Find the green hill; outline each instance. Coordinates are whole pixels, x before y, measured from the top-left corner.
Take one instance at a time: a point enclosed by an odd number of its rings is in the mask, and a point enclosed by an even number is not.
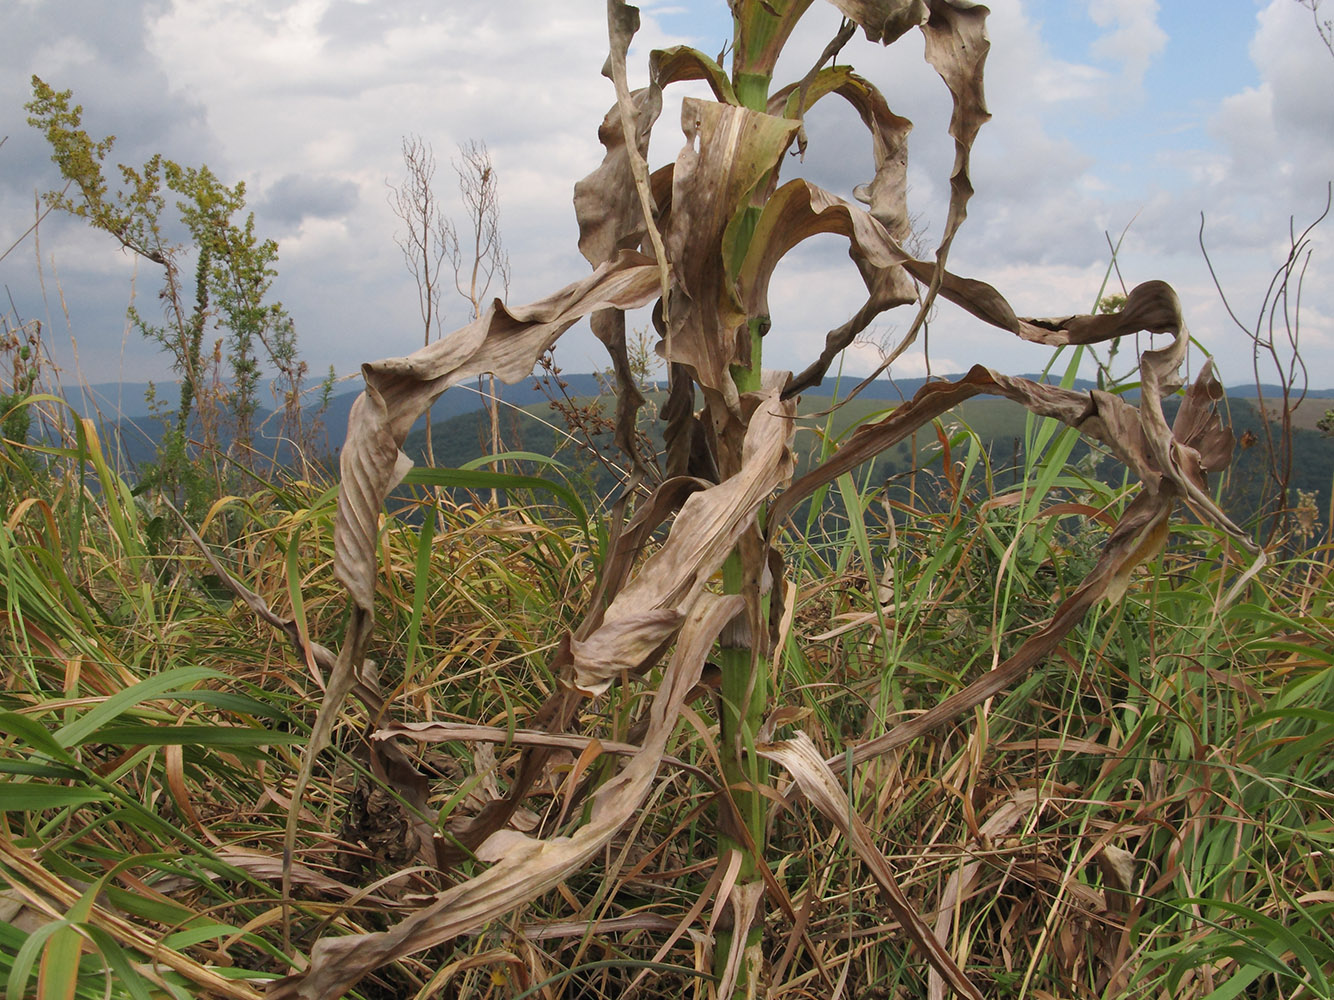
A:
[[[608,497],[618,488],[620,456],[613,448],[610,431],[571,432],[548,402],[504,409],[502,437],[506,451],[527,451],[556,458],[566,469],[568,478],[589,496]],[[1023,475],[1027,411],[1007,399],[983,397],[969,400],[943,417],[939,425],[957,461],[969,437],[975,436],[986,450],[995,490],[1012,487]],[[1224,505],[1242,522],[1276,506],[1277,480],[1268,472],[1274,465],[1255,400],[1231,398],[1229,419],[1238,443],[1224,487]],[[803,395],[798,411],[804,416],[795,439],[799,474],[815,464],[827,442],[837,444],[859,425],[884,418],[896,404],[884,399],[858,397],[833,409],[831,396]],[[1298,489],[1315,494],[1319,510],[1327,510],[1334,471],[1334,440],[1300,426],[1293,430],[1289,505],[1296,505]],[[886,483],[905,500],[907,487],[901,480],[914,469],[938,474],[942,452],[939,434],[925,427],[912,438],[892,448],[856,473],[859,479],[873,484]],[[484,456],[490,431],[483,412],[475,411],[434,422],[432,433],[436,466],[459,467]],[[1076,446],[1070,460],[1107,483],[1118,484],[1123,476],[1120,465],[1113,459],[1098,460],[1083,443]],[[411,433],[404,448],[416,463],[425,462],[425,427]],[[601,404],[605,416],[611,416],[608,401],[576,396],[572,402],[592,415]],[[535,466],[518,463],[510,467],[532,474],[545,474]],[[650,394],[649,407],[663,405],[664,393]],[[1283,455],[1276,424],[1272,424],[1274,447]],[[1175,412],[1175,400],[1168,400],[1166,408],[1170,420]],[[654,448],[662,449],[661,438],[652,438]]]

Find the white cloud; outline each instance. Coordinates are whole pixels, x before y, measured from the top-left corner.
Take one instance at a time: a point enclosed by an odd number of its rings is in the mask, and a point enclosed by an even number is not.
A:
[[[1310,198],[1334,177],[1334,59],[1319,39],[1306,10],[1291,0],[1273,0],[1258,14],[1258,28],[1249,51],[1262,82],[1226,98],[1210,124],[1211,132],[1219,139],[1231,161],[1229,173],[1233,189],[1262,184],[1276,186],[1272,189],[1294,198]]]
[[[1099,27],[1112,29],[1094,42],[1091,48],[1092,55],[1121,64],[1126,83],[1134,89],[1138,89],[1151,62],[1167,46],[1168,36],[1158,24],[1159,3],[1155,0],[1089,0],[1088,7],[1089,16]]]
[[[602,5],[490,0],[363,2],[356,0],[31,0],[0,15],[0,85],[21,95],[33,71],[75,91],[91,133],[120,135],[116,158],[136,164],[155,150],[186,163],[207,162],[225,181],[246,180],[260,232],[281,242],[278,293],[295,317],[311,367],[350,370],[369,357],[407,352],[420,342],[415,290],[398,253],[384,182],[401,177],[400,139],[419,132],[436,148],[438,194],[459,215],[449,161],[459,141],[486,140],[501,180],[501,224],[514,264],[513,300],[529,301],[584,275],[588,266],[578,254],[570,187],[602,159],[595,131],[615,94],[600,72],[607,45]],[[982,128],[973,157],[974,199],[951,256],[955,270],[992,282],[1025,314],[1059,314],[1088,308],[1106,265],[1105,238],[1136,216],[1120,260],[1129,282],[1162,277],[1179,287],[1193,330],[1241,376],[1249,353],[1224,320],[1196,243],[1200,210],[1207,211],[1207,237],[1227,288],[1252,312],[1282,254],[1273,247],[1291,214],[1302,221],[1316,214],[1334,166],[1334,63],[1297,2],[1272,0],[1259,11],[1250,52],[1257,77],[1179,109],[1178,119],[1210,123],[1185,137],[1152,125],[1173,113],[1178,95],[1153,92],[1116,164],[1106,162],[1069,123],[1108,120],[1136,104],[1154,61],[1175,56],[1154,0],[1091,0],[1069,8],[1016,1],[992,5],[986,96],[994,118]],[[910,207],[938,238],[945,215],[953,148],[948,91],[924,59],[915,31],[887,49],[855,37],[842,53],[916,126],[910,138]],[[863,292],[843,241],[830,239],[792,253],[774,282],[771,364],[800,368],[860,303]],[[43,229],[43,250],[58,257],[76,330],[97,330],[80,345],[90,369],[120,356],[128,262],[106,241],[53,217]],[[869,141],[857,117],[830,98],[810,114],[808,159],[783,166],[845,196],[870,177]],[[1049,351],[1008,339],[943,304],[932,328],[933,369],[978,360],[1010,371],[1040,369]],[[644,6],[643,27],[631,51],[631,81],[642,81],[649,48],[686,41],[713,55],[730,35],[722,0]],[[16,128],[0,154],[0,224],[16,234],[31,220],[32,189],[53,186],[53,171],[37,136]],[[1328,316],[1334,315],[1325,239],[1320,233],[1307,293],[1312,371],[1334,371]],[[839,26],[838,12],[822,2],[799,27],[777,75],[786,81],[804,73]],[[680,146],[679,98],[693,86],[670,88],[650,152],[655,166],[674,158]],[[1101,30],[1085,60],[1057,44],[1050,20],[1087,14]],[[563,363],[572,372],[604,363],[590,335],[575,330]],[[32,286],[31,254],[20,250],[1,266],[0,277],[10,287]],[[145,368],[166,367],[147,344],[126,345]],[[156,292],[157,277],[144,267],[138,280],[141,304]],[[1121,170],[1135,179],[1136,201],[1124,200]],[[446,303],[447,320],[462,320],[464,306]],[[906,315],[885,316],[880,327],[906,326]]]

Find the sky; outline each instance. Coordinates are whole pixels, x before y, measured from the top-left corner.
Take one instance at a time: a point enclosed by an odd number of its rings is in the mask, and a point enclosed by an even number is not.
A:
[[[90,134],[117,136],[112,161],[138,165],[157,152],[186,165],[206,164],[225,182],[244,180],[257,231],[280,246],[275,294],[291,313],[310,369],[355,377],[361,362],[409,353],[423,342],[416,287],[398,248],[389,190],[403,180],[402,139],[420,135],[436,152],[436,190],[448,213],[465,226],[451,163],[469,140],[487,144],[499,179],[501,233],[511,259],[510,303],[530,302],[586,275],[571,202],[573,185],[602,160],[596,131],[615,94],[600,72],[608,48],[602,0],[123,0],[5,0],[0,16],[0,253],[32,226],[37,195],[60,184],[40,135],[24,123],[32,74],[75,94]],[[1313,387],[1334,387],[1334,218],[1312,233],[1299,306],[1293,282],[1285,311],[1265,314],[1266,295],[1297,234],[1324,211],[1334,169],[1334,59],[1299,0],[996,0],[990,6],[986,96],[991,116],[973,148],[973,202],[949,258],[952,271],[994,284],[1023,316],[1058,316],[1090,311],[1108,272],[1112,242],[1121,241],[1109,292],[1158,278],[1176,287],[1193,337],[1192,367],[1211,353],[1229,385],[1252,382],[1253,333],[1276,337],[1280,362],[1290,364],[1293,331]],[[8,323],[37,319],[66,383],[170,379],[169,359],[126,326],[127,304],[152,315],[162,275],[80,221],[53,214],[0,261]],[[929,247],[940,237],[953,154],[948,90],[922,58],[921,34],[914,31],[887,48],[856,36],[840,56],[881,88],[894,112],[912,119],[909,206]],[[862,302],[861,283],[840,239],[822,236],[791,251],[774,278],[765,366],[800,370]],[[941,304],[924,343],[893,366],[903,378],[962,370],[978,362],[1008,373],[1040,371],[1053,355]],[[872,177],[869,139],[856,116],[829,98],[810,113],[808,155],[782,167],[845,197]],[[715,56],[731,36],[724,0],[643,2],[642,27],[630,52],[631,86],[646,83],[649,50],[687,43]],[[801,76],[840,26],[836,8],[817,0],[779,62],[776,85]],[[687,84],[670,88],[650,146],[651,167],[672,161],[680,147],[679,99],[704,92]],[[880,318],[867,343],[847,351],[845,372],[864,374],[911,320],[903,309]],[[605,366],[601,347],[580,323],[557,345],[557,362],[573,373]],[[467,302],[445,296],[446,331],[467,322]],[[1260,377],[1276,381],[1266,355]]]

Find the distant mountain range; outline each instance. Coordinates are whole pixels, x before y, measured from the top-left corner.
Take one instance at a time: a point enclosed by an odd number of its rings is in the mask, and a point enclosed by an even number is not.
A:
[[[65,392],[73,411],[100,420],[103,439],[122,468],[152,461],[166,421],[174,419],[178,387],[169,383],[155,386],[156,416],[145,401],[148,384],[110,383]],[[562,462],[573,463],[601,493],[613,487],[609,471],[571,446],[549,404],[549,397],[536,378],[501,388],[505,447],[559,456]],[[1257,510],[1269,478],[1267,440],[1257,401],[1261,393],[1271,420],[1282,395],[1280,386],[1230,387],[1230,422],[1241,443],[1234,460],[1231,491],[1241,509]],[[474,382],[448,389],[432,407],[433,450],[437,466],[456,467],[484,455],[483,442],[489,439],[481,414],[483,399]],[[1308,391],[1306,402],[1293,412],[1293,488],[1314,491],[1322,509],[1327,509],[1334,466],[1334,441],[1315,430],[1316,421],[1334,405],[1334,389]],[[999,468],[1014,466],[1020,458],[1026,415],[1020,406],[1000,397],[981,396],[967,402],[942,420],[948,425],[965,425],[983,441]],[[872,382],[853,401],[815,422],[836,441],[856,423],[879,418],[892,403],[911,397],[927,380],[919,378]],[[314,449],[329,457],[341,448],[350,410],[361,386],[335,395],[320,419],[325,429],[314,438]],[[277,436],[279,421],[269,409],[255,415],[255,446],[266,456],[286,465],[294,459],[291,451]],[[816,414],[828,411],[835,398],[845,398],[859,382],[856,378],[829,379],[803,394],[802,413]],[[936,436],[928,430],[917,440],[917,460],[905,442],[892,456],[883,456],[866,474],[883,479],[923,459]],[[562,375],[565,396],[586,401],[600,392],[595,375]],[[798,458],[803,467],[813,459],[822,437],[807,430],[797,435]],[[420,422],[403,447],[419,463],[425,454],[425,424]],[[1095,387],[1092,382],[1078,381],[1075,387],[1084,392]]]
[[[152,417],[147,399],[151,383],[100,383],[64,390],[65,397],[75,411],[84,417],[100,414],[103,419],[127,419],[138,423]],[[474,382],[447,389],[431,410],[435,419],[443,419],[483,407],[482,398]],[[862,389],[861,395],[869,399],[907,399],[926,383],[926,378],[888,380],[881,378]],[[521,407],[547,401],[534,379],[511,386],[502,386],[501,396],[507,401]],[[352,402],[362,390],[360,384],[334,395],[325,421],[331,426],[344,426]],[[1227,387],[1227,395],[1234,399],[1253,399],[1262,393],[1266,401],[1281,398],[1281,386],[1252,384]],[[589,397],[599,393],[597,377],[591,374],[562,374],[571,397]],[[826,397],[845,395],[860,382],[857,378],[846,376],[841,379],[826,378],[821,385],[808,391],[808,395]],[[173,413],[177,404],[179,388],[175,382],[151,384],[159,412]],[[1334,389],[1307,389],[1307,398],[1334,400]],[[1076,380],[1075,388],[1084,391],[1096,387],[1092,381]],[[1022,377],[1041,381],[1042,375],[1030,374]],[[273,411],[260,409],[264,417]]]

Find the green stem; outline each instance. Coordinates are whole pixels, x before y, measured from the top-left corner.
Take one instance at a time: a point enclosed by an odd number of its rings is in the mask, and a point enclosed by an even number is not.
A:
[[[741,856],[738,886],[757,881],[767,840],[767,798],[758,790],[769,783],[769,763],[754,752],[756,736],[766,713],[770,696],[766,653],[761,623],[767,621],[767,598],[762,598],[754,586],[746,587],[746,555],[740,546],[729,555],[723,566],[723,592],[744,595],[748,601],[739,621],[727,630],[719,649],[720,689],[719,722],[721,772],[736,812],[724,802],[720,812],[718,863],[725,864],[733,850]],[[754,996],[760,982],[763,921],[758,919],[746,932],[744,962],[736,982],[733,1000]],[[731,375],[739,393],[757,391],[761,385],[763,320],[750,318],[750,364],[732,366]],[[752,205],[741,218],[735,249],[738,262],[744,258],[761,211]],[[734,929],[720,928],[715,942],[714,973],[721,976],[733,946]],[[746,94],[763,107],[768,77],[739,79],[738,96]],[[757,550],[750,558],[762,558]],[[751,577],[758,580],[757,568]]]
[[[723,566],[723,592],[745,596],[746,606],[739,619],[723,633],[719,653],[721,684],[719,719],[721,768],[731,802],[720,806],[719,863],[725,864],[734,850],[741,856],[738,886],[758,882],[767,842],[768,799],[759,790],[769,785],[769,764],[755,753],[755,742],[771,701],[766,627],[768,599],[757,591],[764,555],[755,539],[743,541],[730,555]],[[812,0],[790,0],[773,5],[743,4],[733,10],[737,13],[733,70],[733,89],[740,104],[754,111],[766,111],[773,64],[785,38]],[[745,955],[732,998],[755,997],[761,981],[763,920],[757,920],[746,930]],[[761,387],[763,317],[749,318],[750,354],[745,364],[732,366],[731,376],[739,393],[753,392]],[[762,209],[752,204],[737,221],[729,265],[733,274],[738,271],[750,246]],[[734,928],[719,929],[715,947],[715,973],[722,974],[734,941]]]

